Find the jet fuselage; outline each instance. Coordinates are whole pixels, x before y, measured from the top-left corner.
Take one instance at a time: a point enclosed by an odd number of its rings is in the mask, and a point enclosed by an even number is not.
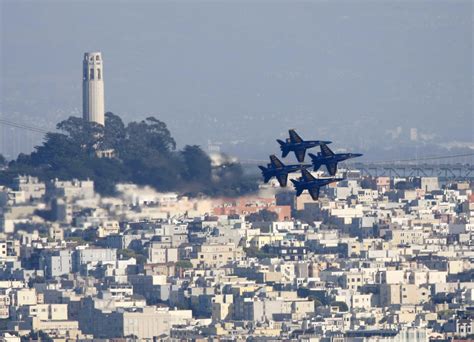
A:
[[[274,167],[270,164],[267,164],[268,167],[266,172],[276,174],[284,174],[293,173],[298,171],[303,167],[310,167],[313,165],[308,164],[304,164],[302,165],[298,164],[290,165],[286,165],[283,167]]]
[[[340,162],[345,160],[354,158],[362,156],[362,154],[356,153],[341,153],[329,156],[324,156],[319,153],[318,154],[313,160],[316,161],[320,162],[321,164],[335,162]]]
[[[321,187],[330,184],[330,183],[342,181],[345,178],[329,178],[325,179],[317,179],[309,181],[300,180],[298,181],[300,186],[307,189],[309,188],[316,187]]]

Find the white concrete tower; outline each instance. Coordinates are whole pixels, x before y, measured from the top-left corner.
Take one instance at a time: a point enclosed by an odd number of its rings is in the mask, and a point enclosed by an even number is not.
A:
[[[104,116],[105,112],[104,97],[103,66],[102,56],[100,52],[89,52],[84,54],[83,67],[83,119],[89,121],[98,123],[104,126]]]

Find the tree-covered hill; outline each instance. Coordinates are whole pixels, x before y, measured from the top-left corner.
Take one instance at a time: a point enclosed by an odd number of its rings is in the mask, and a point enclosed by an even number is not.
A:
[[[192,195],[203,194],[214,196],[236,196],[254,191],[257,187],[256,180],[245,176],[240,165],[236,163],[224,164],[213,168],[210,158],[198,145],[187,145],[180,151],[176,150],[176,144],[165,123],[153,117],[137,122],[131,122],[126,126],[119,116],[109,112],[105,114],[105,127],[98,124],[85,121],[81,118],[71,117],[57,125],[58,133],[46,133],[42,146],[37,146],[31,154],[20,154],[16,160],[9,162],[7,167],[0,171],[0,184],[10,185],[15,176],[22,174],[34,175],[45,181],[53,178],[64,179],[93,179],[97,191],[102,194],[114,194],[116,183],[129,182],[141,185],[151,185],[159,191],[175,191]],[[97,151],[113,151],[114,158],[99,158]]]

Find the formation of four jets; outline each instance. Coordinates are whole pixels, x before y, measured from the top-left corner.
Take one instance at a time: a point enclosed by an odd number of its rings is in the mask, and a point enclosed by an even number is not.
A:
[[[296,180],[291,180],[296,191],[296,196],[299,196],[304,190],[308,191],[313,200],[318,200],[319,196],[320,188],[331,183],[343,180],[343,178],[334,178],[337,171],[337,164],[342,161],[353,158],[362,156],[362,154],[356,153],[335,153],[327,146],[332,141],[308,140],[303,140],[293,129],[289,129],[289,137],[286,141],[278,140],[282,154],[283,159],[291,152],[294,152],[297,159],[300,164],[285,165],[274,155],[270,155],[270,162],[267,167],[259,166],[266,184],[272,177],[276,177],[281,187],[286,187],[289,173],[295,172],[301,170],[303,176]],[[313,171],[317,171],[324,164],[331,178],[316,178],[306,169],[313,166]],[[305,158],[306,150],[320,145],[321,152],[316,155],[311,153],[308,154],[312,160],[312,164],[302,164]]]

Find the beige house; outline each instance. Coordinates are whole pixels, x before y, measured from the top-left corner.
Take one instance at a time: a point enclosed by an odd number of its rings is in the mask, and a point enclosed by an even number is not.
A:
[[[233,243],[228,243],[226,244],[204,244],[200,246],[196,256],[194,259],[190,259],[194,267],[198,267],[198,265],[203,265],[207,267],[216,268],[224,265],[229,262],[242,260],[245,254],[242,248],[237,246]]]
[[[45,321],[49,320],[53,321],[62,320],[68,320],[68,309],[67,304],[38,304],[36,305],[27,306],[28,310],[28,317],[36,317],[41,320]]]
[[[419,287],[414,284],[380,284],[380,306],[386,306],[404,304],[410,304],[414,305],[423,303],[429,300],[429,290],[423,287]]]

